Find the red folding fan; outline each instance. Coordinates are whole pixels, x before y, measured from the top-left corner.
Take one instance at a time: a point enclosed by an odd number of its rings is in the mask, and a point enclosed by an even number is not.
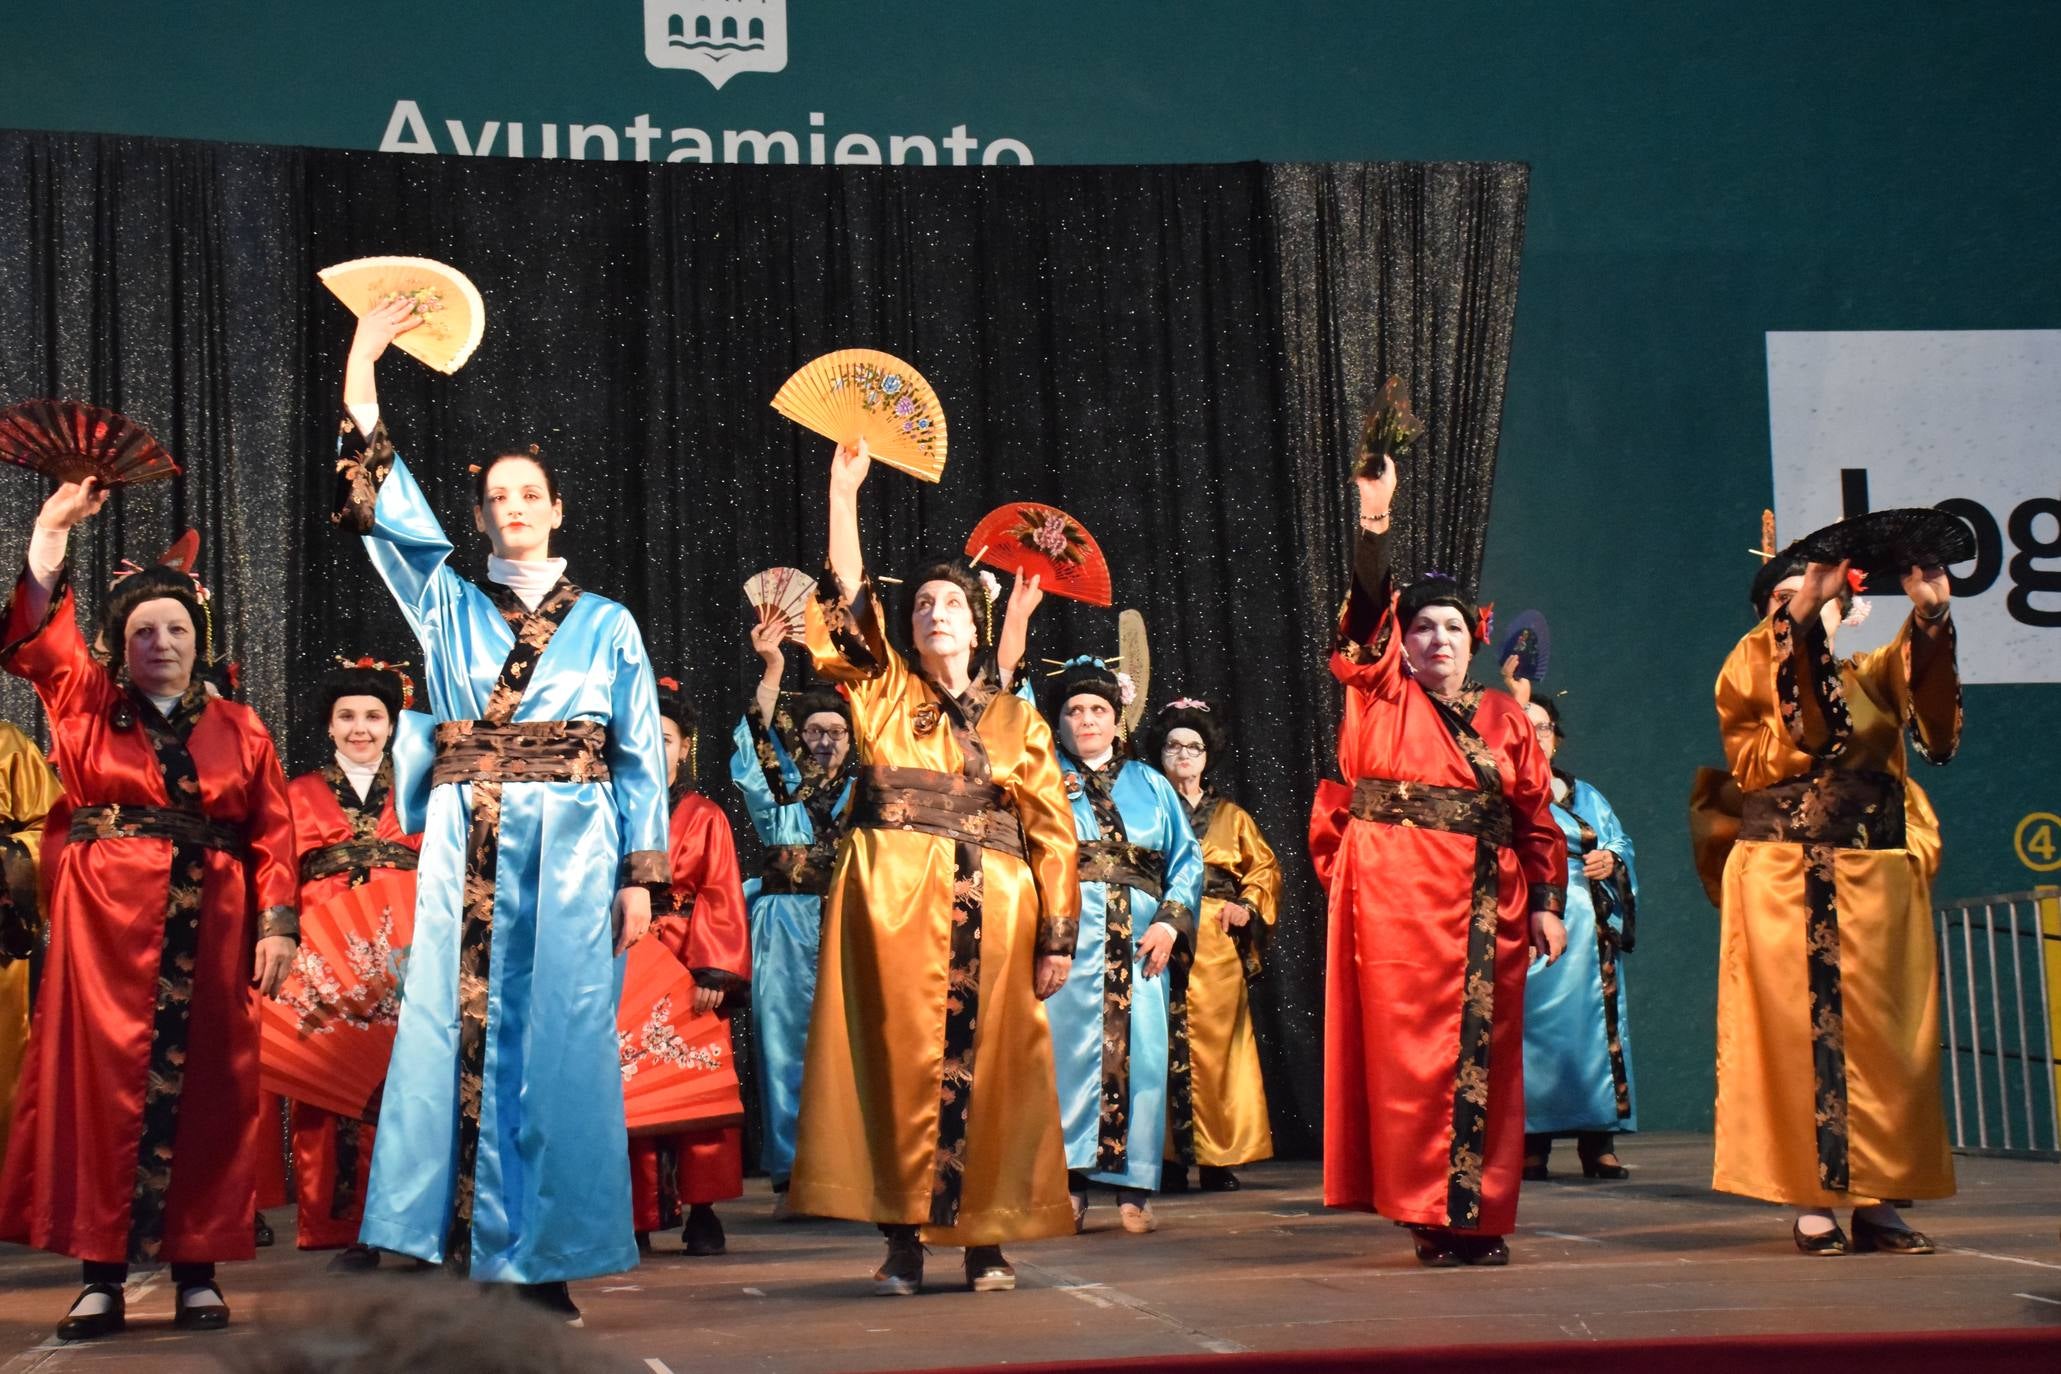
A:
[[[71,401],[31,400],[0,410],[0,460],[23,466],[65,483],[94,478],[107,488],[165,480],[180,473],[181,467],[146,428],[118,412]]]
[[[280,997],[262,1000],[260,1082],[265,1089],[341,1116],[370,1120],[388,1069],[400,1009],[403,966],[413,929],[416,879],[412,872],[398,872],[346,891],[302,915],[301,944]]]
[[[1041,576],[1043,591],[1104,607],[1112,606],[1112,584],[1107,562],[1095,539],[1080,522],[1054,506],[1033,502],[1014,502],[995,509],[980,521],[966,543],[968,556],[1006,572]]]
[[[742,1105],[728,1021],[715,1014],[693,1012],[695,984],[692,974],[661,941],[649,937],[634,944],[628,954],[617,1020],[619,1051],[627,1126],[631,1135],[663,1135],[733,1124],[742,1120]]]

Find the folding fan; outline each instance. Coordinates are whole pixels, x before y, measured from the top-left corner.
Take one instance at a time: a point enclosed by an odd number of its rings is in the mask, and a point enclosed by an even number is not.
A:
[[[317,277],[358,317],[396,296],[410,297],[424,324],[394,338],[394,345],[444,374],[457,372],[469,359],[484,337],[485,313],[482,298],[472,282],[455,268],[428,258],[387,256],[350,260],[321,270]]]
[[[816,591],[816,581],[799,570],[787,567],[772,567],[753,575],[743,586],[749,603],[758,611],[770,608],[797,629],[802,624],[805,606]]]
[[[1145,714],[1150,688],[1151,666],[1147,628],[1142,614],[1134,609],[1126,609],[1120,614],[1118,634],[1119,654],[1115,661],[1130,680],[1134,689],[1132,700],[1122,711],[1123,726],[1127,735],[1133,733]]]
[[[1499,664],[1514,656],[1519,659],[1514,677],[1543,685],[1549,666],[1550,636],[1546,620],[1540,611],[1528,610],[1515,617],[1496,656]]]
[[[1041,577],[1043,591],[1104,607],[1112,606],[1112,586],[1107,562],[1093,537],[1080,522],[1055,507],[1035,502],[1016,502],[997,508],[981,520],[966,543],[966,553],[977,562],[983,561],[1003,571]]]
[[[303,914],[300,946],[280,997],[261,1001],[260,1083],[267,1090],[341,1116],[371,1120],[386,1075],[400,1009],[403,965],[413,929],[416,875],[402,871],[353,888]]]
[[[634,944],[628,953],[617,1021],[619,1052],[627,1126],[632,1135],[661,1135],[731,1124],[742,1120],[742,1106],[728,1021],[715,1014],[693,1012],[695,985],[692,974],[661,941],[647,938]]]
[[[1422,434],[1423,425],[1411,408],[1407,390],[1399,377],[1390,376],[1364,419],[1360,451],[1355,475],[1365,477],[1379,476],[1382,457],[1399,458],[1404,456]]]
[[[770,404],[778,413],[841,445],[855,445],[863,437],[872,457],[928,482],[939,482],[947,459],[947,428],[943,409],[931,385],[911,366],[887,353],[869,349],[846,349],[824,355],[803,366],[782,385]]]
[[[0,410],[0,459],[33,470],[65,483],[93,478],[106,488],[163,480],[181,473],[180,466],[146,428],[118,412],[71,401],[31,400]]]

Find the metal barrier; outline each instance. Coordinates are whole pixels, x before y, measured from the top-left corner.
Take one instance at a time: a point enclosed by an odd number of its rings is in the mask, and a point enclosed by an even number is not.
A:
[[[1958,1151],[2061,1160],[2061,1059],[2057,1059],[2061,984],[2061,887],[2033,891],[1977,897],[1934,909],[1941,985],[1941,1023],[1954,1148]]]

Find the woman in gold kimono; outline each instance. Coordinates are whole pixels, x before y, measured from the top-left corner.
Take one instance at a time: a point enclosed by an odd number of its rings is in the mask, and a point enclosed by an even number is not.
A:
[[[0,1158],[4,1160],[29,1028],[30,969],[40,936],[38,862],[45,816],[63,794],[52,769],[32,740],[11,723],[0,722],[0,866],[5,868],[0,881]]]
[[[1248,980],[1258,976],[1275,925],[1282,881],[1279,863],[1250,813],[1222,794],[1210,779],[1227,753],[1227,734],[1207,701],[1181,697],[1160,710],[1143,756],[1156,761],[1185,803],[1202,849],[1205,868],[1204,893],[1192,965],[1186,973],[1182,1015],[1174,1037],[1167,1148],[1169,1163],[1162,1180],[1163,1192],[1186,1191],[1188,1164],[1199,1165],[1202,1191],[1235,1191],[1241,1186],[1233,1167],[1273,1156],[1273,1143],[1248,994]]]
[[[1714,1188],[1795,1206],[1794,1243],[1805,1254],[1930,1253],[1929,1239],[1906,1224],[1892,1201],[1947,1197],[1955,1190],[1940,1095],[1936,960],[1927,884],[1938,850],[1928,806],[1910,806],[1904,734],[1930,762],[1945,763],[1957,747],[1961,713],[1947,577],[1940,566],[1911,565],[1900,578],[1913,610],[1889,645],[1841,661],[1833,654],[1833,635],[1854,604],[1847,563],[1811,563],[1794,547],[1770,560],[1754,583],[1753,603],[1762,620],[1732,651],[1716,684],[1716,702],[1729,769],[1742,797],[1738,836],[1722,871]],[[1832,1214],[1838,1205],[1853,1208],[1851,1242]]]
[[[914,661],[894,649],[860,553],[856,498],[871,462],[864,445],[835,453],[830,477],[829,573],[807,611],[807,640],[818,674],[848,688],[857,775],[849,829],[826,894],[819,981],[808,1034],[790,1207],[801,1214],[878,1222],[889,1246],[874,1291],[889,1295],[914,1294],[922,1284],[923,1242],[965,1246],[966,1281],[977,1292],[1015,1287],[999,1243],[1072,1231],[1052,1048],[1042,1001],[1064,985],[1075,941],[1079,894],[1074,827],[1050,729],[1026,701],[1000,691],[975,611],[987,595],[970,570],[952,561],[924,566],[907,579],[906,627]]]

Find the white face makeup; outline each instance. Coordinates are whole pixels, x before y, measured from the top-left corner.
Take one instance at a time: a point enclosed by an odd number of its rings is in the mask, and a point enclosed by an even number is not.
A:
[[[197,655],[197,638],[191,616],[183,602],[167,597],[143,602],[131,612],[124,628],[125,661],[131,681],[147,695],[159,697],[181,695],[189,685]]]
[[[1419,611],[1405,629],[1402,648],[1405,659],[1415,677],[1434,694],[1456,690],[1465,675],[1472,655],[1472,631],[1464,616],[1457,608],[1446,605],[1431,605]]]
[[[1113,747],[1116,738],[1117,716],[1109,702],[1099,695],[1083,693],[1070,697],[1063,708],[1059,728],[1062,744],[1074,757],[1083,761],[1098,757]]]
[[[483,496],[475,511],[476,526],[487,534],[495,555],[515,562],[548,557],[549,535],[563,523],[563,504],[550,496],[549,484],[542,466],[527,457],[512,456],[496,459],[487,474]]]
[[[835,712],[824,711],[811,714],[804,721],[801,728],[802,742],[819,768],[826,772],[833,772],[842,765],[850,746],[850,732],[844,718]]]
[[[919,655],[929,660],[949,660],[959,655],[971,653],[975,643],[975,620],[965,592],[956,582],[938,579],[919,585],[912,602],[911,629],[914,645]]]
[[[1208,764],[1208,756],[1200,733],[1188,727],[1177,727],[1168,732],[1162,747],[1161,766],[1165,775],[1178,784],[1193,781],[1199,781]]]
[[[374,695],[341,695],[332,706],[329,721],[329,735],[337,751],[354,764],[367,767],[379,761],[392,734],[393,722],[384,702]]]

